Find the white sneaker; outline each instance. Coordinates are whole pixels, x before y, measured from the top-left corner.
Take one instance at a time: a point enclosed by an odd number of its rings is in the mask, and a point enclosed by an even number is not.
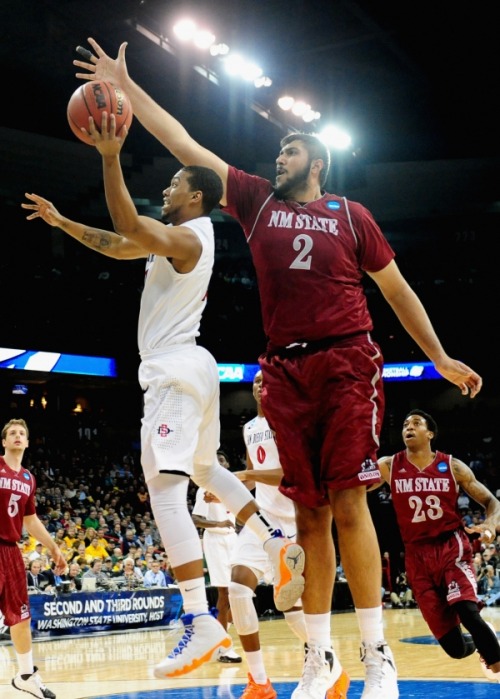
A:
[[[40,676],[38,673],[38,668],[34,666],[34,672],[30,675],[21,675],[19,672],[12,680],[12,686],[18,690],[23,691],[41,699],[56,699],[56,695],[43,684]]]
[[[273,566],[274,580],[274,602],[277,610],[284,611],[291,609],[303,593],[305,582],[303,575],[305,560],[304,551],[301,546],[284,537],[279,530],[276,530],[275,535],[264,543],[264,548]]]
[[[306,649],[303,673],[298,685],[291,695],[291,699],[345,699],[350,682],[349,678],[332,649],[327,649],[308,644]]]
[[[230,649],[232,644],[231,637],[209,611],[196,615],[186,614],[181,617],[184,628],[184,633],[178,644],[165,659],[155,666],[154,672],[155,677],[160,678],[177,677],[189,673],[209,661],[217,659],[220,649]]]
[[[398,699],[399,693],[397,682],[397,671],[392,653],[388,645],[383,641],[366,644],[362,642],[360,652],[361,660],[365,666],[365,680],[364,689],[360,699]]]
[[[491,670],[490,669],[483,658],[477,650],[479,656],[481,669],[485,677],[489,680],[498,683],[500,682],[500,673],[496,673]],[[494,627],[491,623],[486,621],[485,623],[488,625],[497,638],[498,643],[498,639],[496,631]]]
[[[242,663],[242,657],[237,654],[231,646],[228,650],[224,648],[220,648],[217,657],[217,661],[221,663],[232,664]]]

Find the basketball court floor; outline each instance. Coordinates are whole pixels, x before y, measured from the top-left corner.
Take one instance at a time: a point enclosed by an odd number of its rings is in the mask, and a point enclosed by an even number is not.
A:
[[[102,635],[93,634],[38,641],[34,642],[34,657],[46,684],[61,699],[239,699],[246,683],[246,664],[225,665],[216,662],[208,664],[181,679],[164,681],[153,678],[153,667],[177,642],[181,634],[181,628],[171,627],[159,629]],[[453,660],[447,657],[430,635],[418,609],[404,610],[385,609],[384,616],[386,637],[392,648],[398,666],[400,699],[485,699],[500,695],[500,685],[489,682],[483,676],[477,654],[463,660]],[[301,673],[303,652],[300,642],[292,635],[283,619],[261,620],[261,637],[268,673],[280,699],[289,699]],[[354,611],[332,613],[332,628],[335,649],[351,678],[348,699],[359,699],[363,686],[363,669],[359,659],[359,633]],[[14,651],[10,641],[1,641],[0,646],[0,699],[20,699],[27,695],[12,688],[11,680],[16,671]],[[483,617],[500,630],[500,607],[483,610]],[[242,650],[237,636],[231,627],[236,652]]]

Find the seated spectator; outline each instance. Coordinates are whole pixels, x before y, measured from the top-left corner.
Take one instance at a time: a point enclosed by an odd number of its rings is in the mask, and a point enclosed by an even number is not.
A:
[[[42,571],[42,564],[39,556],[38,558],[30,561],[27,573],[27,585],[30,592],[39,592],[49,591],[49,579]]]
[[[133,589],[143,584],[143,576],[141,572],[135,565],[134,559],[129,557],[124,559],[123,562],[122,574],[124,579],[124,587],[129,589]]]
[[[76,562],[80,567],[82,571],[86,571],[89,567],[93,559],[86,552],[86,547],[83,541],[79,543],[76,556],[73,557],[72,562]]]
[[[487,564],[485,568],[485,572],[478,581],[478,598],[487,606],[494,606],[500,597],[500,579],[494,568],[491,564]]]
[[[137,546],[137,538],[135,532],[133,528],[128,527],[125,532],[125,535],[121,543],[121,547],[124,555],[128,555],[130,551],[131,547],[135,549]]]
[[[166,587],[169,583],[166,578],[165,573],[161,569],[159,560],[152,560],[149,568],[144,575],[143,581],[144,587],[150,588],[151,587]],[[171,578],[168,579],[173,582]]]
[[[88,570],[83,573],[82,577],[82,581],[89,578],[96,578],[96,589],[108,589],[110,586],[110,581],[107,575],[102,570],[103,562],[101,558],[94,558]]]
[[[36,559],[40,558],[43,552],[43,546],[41,543],[37,542],[35,545],[34,549],[29,555],[29,560],[32,561]]]
[[[85,548],[85,553],[92,558],[98,558],[102,560],[106,559],[108,557],[109,553],[106,548],[102,546],[98,537],[96,533],[90,545]]]
[[[82,586],[81,580],[82,572],[78,563],[73,562],[69,564],[68,572],[61,576],[61,581],[70,581],[70,591],[80,591]]]
[[[76,525],[72,520],[68,525],[64,533],[64,540],[68,547],[73,547],[74,542],[77,540],[77,534]]]
[[[107,552],[110,556],[112,546],[109,540],[106,535],[107,529],[101,526],[97,530],[96,534],[99,540],[99,544],[108,551]]]
[[[390,598],[393,608],[399,608],[417,606],[413,598],[413,594],[407,580],[406,572],[401,572],[397,577],[395,583],[395,590],[390,593]]]
[[[99,526],[99,523],[97,511],[95,507],[91,507],[88,516],[84,520],[83,525],[85,529],[92,528],[96,531]]]
[[[111,557],[107,556],[103,561],[102,572],[109,578],[111,578],[116,577],[116,573],[113,568],[113,562]]]
[[[79,550],[80,546],[80,544],[83,544],[85,548],[88,545],[85,539],[85,530],[83,529],[78,529],[77,532],[76,540],[74,541],[72,545],[75,549]]]

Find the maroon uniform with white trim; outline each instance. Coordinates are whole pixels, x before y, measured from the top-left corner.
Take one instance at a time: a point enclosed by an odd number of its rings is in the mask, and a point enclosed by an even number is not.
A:
[[[362,283],[363,271],[376,272],[386,267],[394,257],[394,253],[369,211],[360,204],[332,194],[325,194],[318,200],[305,204],[276,198],[269,181],[229,167],[226,210],[240,222],[248,242],[257,274],[264,327],[268,340],[268,354],[260,359],[263,376],[262,405],[269,423],[275,431],[284,477],[280,490],[289,497],[311,507],[329,504],[327,489],[342,489],[377,482],[380,477],[375,461],[384,407],[381,351],[368,335],[373,326]],[[312,464],[312,470],[305,471],[305,464]]]
[[[21,553],[17,543],[21,539],[23,524],[23,518],[36,513],[35,500],[36,483],[32,474],[22,467],[19,472],[14,471],[6,464],[4,459],[0,455],[0,608],[4,615],[6,625],[11,626],[30,618],[30,613],[26,580],[26,573]]]
[[[426,621],[435,637],[439,639],[459,624],[461,620],[452,608],[456,602],[465,600],[478,602],[476,578],[472,563],[473,555],[471,545],[463,527],[458,505],[459,487],[452,472],[450,455],[437,451],[431,464],[421,471],[409,461],[404,450],[392,456],[390,483],[393,503],[405,549],[406,573],[415,598]]]

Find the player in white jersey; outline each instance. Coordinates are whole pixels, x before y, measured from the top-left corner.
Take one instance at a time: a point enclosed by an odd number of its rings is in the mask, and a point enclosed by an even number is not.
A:
[[[201,542],[187,505],[189,479],[217,496],[236,517],[253,529],[264,544],[279,578],[275,588],[277,604],[291,606],[302,593],[304,585],[302,548],[278,535],[261,514],[249,491],[232,473],[221,467],[216,457],[220,434],[219,405],[220,391],[217,364],[210,353],[196,343],[214,261],[214,233],[209,214],[222,197],[222,180],[212,169],[198,166],[183,167],[173,176],[169,187],[164,190],[162,214],[168,225],[149,217],[139,215],[126,186],[120,162],[120,152],[126,135],[117,137],[115,116],[103,114],[101,132],[96,129],[93,120],[89,118],[89,132],[102,159],[106,200],[115,232],[92,228],[62,216],[51,202],[35,194],[26,194],[28,201],[21,206],[31,211],[28,219],[42,218],[48,224],[60,228],[79,242],[100,253],[116,259],[147,259],[147,265],[138,326],[138,341],[140,354],[139,381],[144,393],[144,412],[141,431],[142,463],[155,520],[183,597],[185,633],[178,645],[154,669],[155,676],[161,678],[185,675],[232,646],[231,637],[209,611],[204,578]]]
[[[198,488],[192,514],[193,521],[198,529],[203,529],[202,540],[204,554],[211,586],[217,588],[217,619],[227,631],[229,625],[230,617],[229,594],[229,586],[231,578],[231,556],[232,550],[236,544],[238,536],[236,532],[236,518],[217,497],[202,488]],[[242,658],[231,648],[220,652],[217,660],[222,663],[242,663]],[[220,449],[217,453],[218,460],[222,467],[229,469],[230,465],[224,452]]]

